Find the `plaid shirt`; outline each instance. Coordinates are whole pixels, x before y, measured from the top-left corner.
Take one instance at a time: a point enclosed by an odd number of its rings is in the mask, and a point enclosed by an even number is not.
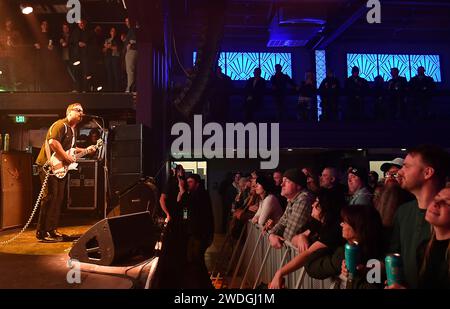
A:
[[[314,196],[309,190],[303,190],[298,193],[296,197],[289,201],[285,211],[283,215],[278,222],[269,233],[274,234],[281,236],[286,240],[290,241],[292,237],[301,232],[306,224],[309,220],[311,215],[311,207],[314,201]]]

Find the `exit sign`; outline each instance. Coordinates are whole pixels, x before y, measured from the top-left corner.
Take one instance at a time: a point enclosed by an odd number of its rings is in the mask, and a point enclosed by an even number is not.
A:
[[[26,120],[25,116],[21,115],[16,115],[15,118],[15,122],[18,123],[25,123],[26,121]]]

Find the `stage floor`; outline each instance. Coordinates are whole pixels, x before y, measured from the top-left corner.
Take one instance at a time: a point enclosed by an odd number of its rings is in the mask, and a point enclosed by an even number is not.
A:
[[[125,265],[118,267],[99,266],[92,264],[80,263],[81,274],[79,283],[69,283],[67,279],[68,272],[71,270],[68,265],[69,258],[68,253],[72,247],[73,242],[43,243],[36,240],[35,235],[35,228],[31,227],[10,245],[0,247],[0,289],[127,289],[144,287],[151,264],[150,260],[146,261],[142,259],[129,262]],[[81,235],[100,219],[93,218],[71,218],[65,220],[62,227],[57,230],[68,235]],[[13,229],[0,232],[0,241],[5,241],[18,233],[21,229]]]
[[[35,227],[33,226],[12,243],[6,246],[0,246],[0,289],[121,289],[144,288],[150,271],[156,260],[139,258],[132,260],[121,266],[100,266],[92,264],[80,263],[81,277],[80,283],[70,284],[67,280],[67,276],[70,269],[68,265],[69,258],[68,254],[72,246],[73,242],[49,243],[41,243],[35,239]],[[82,235],[94,224],[100,220],[99,218],[71,216],[65,215],[62,219],[63,224],[58,230],[62,233],[69,235]],[[224,235],[216,234],[214,244],[206,251],[205,258],[207,268],[211,271],[224,239]],[[0,231],[0,242],[7,240],[15,235],[21,229]]]

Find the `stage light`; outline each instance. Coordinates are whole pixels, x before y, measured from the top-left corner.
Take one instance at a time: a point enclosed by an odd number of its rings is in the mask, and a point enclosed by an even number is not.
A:
[[[29,5],[21,4],[20,7],[22,14],[27,15],[32,13],[33,11],[33,7]]]
[[[4,74],[3,73],[0,69],[0,75]]]
[[[364,150],[362,148],[358,148],[358,149],[356,150],[360,152]]]
[[[286,150],[289,152],[292,152],[294,150],[290,148]]]
[[[86,76],[87,81],[88,80],[92,79],[92,76],[90,75],[88,76]]]
[[[77,66],[80,65],[81,62],[79,61],[75,61],[73,64],[73,66]]]
[[[401,149],[402,152],[406,152],[408,150],[404,148]]]
[[[97,91],[101,91],[103,88],[104,87],[101,86],[97,87]]]

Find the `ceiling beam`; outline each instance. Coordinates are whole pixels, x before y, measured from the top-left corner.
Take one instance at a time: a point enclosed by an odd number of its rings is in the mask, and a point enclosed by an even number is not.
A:
[[[367,9],[365,5],[362,5],[348,18],[330,34],[326,36],[321,40],[319,45],[318,46],[319,49],[324,49],[341,35],[367,12]]]

